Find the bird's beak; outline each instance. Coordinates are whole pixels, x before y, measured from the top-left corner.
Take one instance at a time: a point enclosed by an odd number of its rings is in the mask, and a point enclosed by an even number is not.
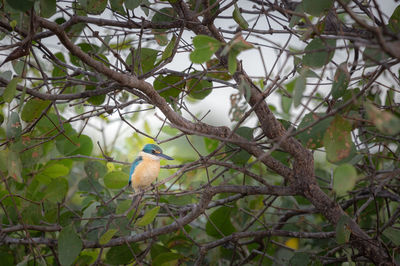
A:
[[[156,155],[158,156],[168,160],[173,160],[175,159],[171,157],[161,153]]]

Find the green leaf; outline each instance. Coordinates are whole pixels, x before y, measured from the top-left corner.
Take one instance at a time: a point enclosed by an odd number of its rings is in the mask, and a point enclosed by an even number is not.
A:
[[[143,74],[148,72],[152,70],[155,66],[155,64],[159,50],[156,50],[148,48],[142,48],[141,47],[140,52],[137,50],[134,51],[134,55],[133,60],[135,61],[132,61],[132,53],[129,54],[126,60],[127,65],[132,65],[132,62],[134,62],[134,69],[135,73],[139,74]]]
[[[106,262],[107,264],[116,265],[124,265],[128,264],[134,259],[134,255],[131,250],[132,250],[137,254],[140,252],[136,246],[137,245],[133,243],[129,245],[132,247],[128,247],[127,245],[117,246],[115,246],[110,248],[106,255]]]
[[[233,75],[236,72],[237,68],[237,57],[239,53],[240,52],[234,51],[230,51],[228,57],[228,69],[229,73]]]
[[[125,172],[119,171],[108,172],[104,177],[104,182],[105,186],[111,189],[121,189],[127,185],[128,184],[129,176]]]
[[[213,6],[213,7],[211,10],[210,15],[212,16],[216,15],[220,7],[219,2],[218,4],[217,0],[202,0],[201,4],[196,0],[188,0],[187,2],[189,3],[190,7],[191,10],[195,11],[195,13],[201,12],[205,10],[207,8]],[[167,0],[171,3],[172,1],[172,0]],[[174,0],[173,1],[177,1],[178,0]]]
[[[210,152],[214,151],[218,146],[219,145],[219,141],[217,140],[212,139],[205,137],[203,138],[204,142],[204,145],[207,151]]]
[[[22,132],[21,123],[18,114],[15,112],[11,112],[11,114],[10,114],[7,122],[6,135],[8,139],[12,138],[16,139],[19,138]]]
[[[76,136],[68,136],[68,138],[62,135],[63,136],[59,135],[60,138],[56,138],[56,147],[59,152],[64,155],[69,156],[73,154],[78,148],[76,141]]]
[[[311,15],[315,16],[319,16],[323,14],[325,12],[329,10],[333,6],[334,0],[323,0],[325,1],[317,0],[303,0],[302,3],[305,12],[306,12]]]
[[[309,265],[310,259],[310,255],[308,253],[302,252],[295,252],[295,253],[291,258],[289,262],[289,265]]]
[[[192,195],[174,196],[171,195],[164,198],[167,202],[172,203],[177,206],[182,206],[194,203],[196,202],[196,198]]]
[[[60,233],[59,235],[58,242],[58,248],[59,260],[61,265],[72,265],[75,260],[78,256],[82,248],[82,242],[72,226],[73,225],[67,225],[69,226],[63,228]]]
[[[240,11],[236,3],[234,5],[234,10],[232,15],[234,20],[235,20],[242,29],[246,29],[250,26],[249,25],[246,20],[245,20],[240,12]]]
[[[162,54],[161,61],[162,61],[170,57],[171,55],[172,57],[173,50],[175,46],[176,42],[176,38],[177,39],[175,35],[173,37],[164,50]]]
[[[231,222],[230,217],[233,208],[223,206],[218,208],[214,212],[209,215],[209,219],[206,224],[206,231],[207,235],[217,238],[221,238],[225,236],[231,235],[232,233],[236,231],[235,228]],[[220,234],[222,233],[223,235]]]
[[[313,68],[317,68],[321,67],[325,65],[332,59],[336,45],[336,41],[331,39],[322,40],[319,38],[315,38],[307,45],[304,51],[305,53],[302,60],[303,64]]]
[[[139,7],[142,1],[140,0],[125,0],[124,3],[125,3],[125,7],[130,10],[134,10],[135,8]]]
[[[110,36],[106,36],[104,40],[105,43],[109,45],[109,47],[113,49],[122,51],[123,50],[128,50],[132,47],[132,43],[135,41],[131,38],[125,38],[122,40],[117,40],[113,42],[110,41],[114,39]],[[100,52],[104,52],[108,49],[106,45],[104,43],[100,48]]]
[[[24,60],[15,60],[11,61],[11,62],[14,70],[18,76],[22,76],[23,71],[25,67]]]
[[[22,175],[21,177],[22,168],[21,159],[20,161],[19,153],[11,151],[9,151],[8,154],[7,160],[8,172],[8,176],[10,176],[15,180],[18,182],[22,182]]]
[[[114,11],[115,11],[123,15],[127,14],[126,13],[125,10],[123,6],[124,0],[110,0],[111,9]]]
[[[334,80],[332,86],[331,92],[334,99],[337,99],[344,95],[348,86],[350,79],[350,75],[347,69],[347,63],[345,62],[341,64],[340,64],[337,69],[334,76]]]
[[[170,97],[175,98],[179,95],[185,85],[185,84],[182,77],[171,75],[164,76],[160,75],[154,80],[153,85],[155,90],[160,91],[162,91],[158,93],[168,101],[170,100]]]
[[[97,215],[97,209],[100,205],[100,203],[99,202],[91,201],[90,197],[89,199],[88,197],[88,202],[90,199],[89,205],[84,209],[83,213],[82,218],[90,218]],[[85,226],[88,222],[88,220],[86,219],[82,219],[81,222],[81,226]]]
[[[293,99],[284,95],[282,95],[281,98],[281,106],[284,113],[289,114],[290,109],[293,101],[291,100]]]
[[[53,77],[65,77],[67,74],[67,70],[63,67],[58,65],[54,65],[53,67],[52,74]],[[60,60],[61,62],[66,63],[66,61],[63,53],[59,52],[58,52],[54,54],[56,58]]]
[[[333,173],[333,188],[337,195],[340,196],[346,195],[347,192],[352,190],[354,187],[356,183],[357,179],[357,172],[355,168],[350,164],[343,164],[335,168],[335,169]]]
[[[243,165],[247,163],[251,156],[247,151],[242,149],[236,145],[234,144],[227,144],[225,147],[225,152],[229,152],[230,154],[233,150],[235,151],[234,155],[230,157],[230,160],[234,163],[239,165]],[[237,134],[243,137],[248,140],[252,140],[253,138],[253,129],[248,127],[240,127],[234,132]],[[237,149],[240,151],[236,151]]]
[[[229,51],[231,52],[232,50],[238,52],[240,52],[251,49],[254,47],[251,43],[247,42],[242,36],[243,35],[237,35],[229,44]]]
[[[107,244],[118,231],[118,229],[110,229],[108,230],[100,237],[99,242],[102,246],[103,245]]]
[[[91,153],[93,148],[93,144],[91,138],[88,136],[83,134],[78,137],[76,137],[78,149],[74,151],[71,155],[75,155],[77,154],[89,156]]]
[[[56,203],[61,203],[66,195],[68,191],[68,182],[65,178],[59,177],[58,178],[54,178],[47,187],[45,191],[43,192],[45,193],[44,197],[51,202]]]
[[[400,5],[398,5],[392,14],[388,22],[388,26],[390,30],[396,34],[400,32]]]
[[[331,123],[324,135],[323,141],[326,151],[327,160],[333,163],[337,163],[342,161],[347,158],[352,154],[354,148],[354,144],[352,141],[350,131],[351,133],[351,124],[345,119],[338,115],[337,115]]]
[[[183,258],[184,257],[180,254],[171,252],[164,252],[155,257],[156,258],[152,261],[152,265],[154,266],[158,266],[179,265],[178,260]]]
[[[8,70],[6,71],[4,71],[0,72],[0,77],[4,78],[5,80],[10,81],[12,76],[12,71]]]
[[[224,56],[228,53],[228,69],[230,74],[232,74],[236,72],[237,64],[237,56],[243,51],[253,48],[253,45],[245,40],[246,39],[243,39],[242,35],[237,35],[233,40],[228,43],[222,51],[220,55]]]
[[[49,164],[44,168],[42,172],[35,176],[35,179],[42,183],[46,184],[50,184],[54,178],[66,176],[69,174],[69,168],[62,164],[56,163],[54,164]]]
[[[58,203],[54,203],[47,200],[44,200],[41,207],[41,212],[44,213],[45,222],[52,223],[58,223],[59,213],[60,215],[59,210],[57,204]],[[32,183],[29,185],[31,186],[34,184]],[[34,189],[38,188],[37,187],[36,185]],[[42,198],[41,198],[37,200],[42,200]]]
[[[220,63],[218,59],[214,58],[206,62],[208,73],[207,71],[207,76],[213,78],[219,79],[227,81],[231,79],[232,79],[232,77],[227,71]],[[216,73],[210,73],[210,71],[214,71]]]
[[[39,225],[43,217],[41,214],[41,207],[35,204],[32,204],[27,206],[23,209],[21,214],[23,223],[30,224],[34,224]]]
[[[160,209],[160,206],[157,206],[152,209],[146,212],[143,217],[142,217],[136,222],[136,226],[146,226],[153,222],[157,215]]]
[[[56,0],[40,0],[40,6],[41,16],[47,18],[48,18],[55,14],[56,12]]]
[[[131,206],[132,204],[132,200],[130,199],[126,199],[128,200],[124,200],[118,203],[116,210],[116,214],[121,214],[125,213]],[[129,219],[133,219],[132,218],[135,213],[135,217],[139,216],[140,213],[142,208],[143,208],[143,204],[139,204],[139,206],[134,210],[130,210],[127,214],[126,212],[126,217]]]
[[[286,94],[282,93],[281,100],[281,105],[284,112],[287,113],[289,112],[293,101],[293,97],[286,96]],[[298,79],[292,79],[292,80],[284,85],[288,93],[293,93],[295,84],[297,80]]]
[[[222,50],[221,55],[225,55],[228,54],[228,69],[230,73],[231,74],[235,73],[237,68],[237,56],[243,51],[253,48],[253,45],[246,41],[241,35],[237,35],[231,42],[230,41],[226,47]]]
[[[201,100],[208,96],[211,92],[213,87],[213,83],[209,81],[205,80],[193,79],[191,79],[186,82],[186,87],[188,91],[188,96],[192,97],[190,98]]]
[[[38,122],[36,125],[36,127],[40,132],[41,133],[51,136],[53,136],[58,132],[57,128],[60,122],[58,119],[57,115],[56,115],[52,113],[48,113],[47,115],[42,117]],[[63,117],[61,120],[64,121]],[[67,126],[70,126],[68,123]]]
[[[176,14],[173,8],[162,8],[155,13],[151,20],[153,23],[160,24],[174,21],[176,17]],[[167,36],[166,31],[165,29],[153,29],[153,31],[155,39],[159,45],[164,46],[168,44],[168,40]]]
[[[86,53],[90,54],[94,54],[98,55],[98,53],[100,49],[100,47],[92,43],[88,43],[83,42],[76,45],[80,47],[80,49]],[[77,57],[75,55],[69,54],[70,60],[73,65],[77,66],[82,67],[82,61]],[[97,60],[98,60],[96,56],[95,58]]]
[[[145,14],[147,16],[149,16],[150,11],[148,7],[149,7],[151,3],[150,4],[149,0],[142,0],[141,9]]]
[[[211,56],[221,47],[221,43],[217,40],[211,37],[204,35],[198,35],[193,38],[194,51],[190,54],[190,59],[193,63],[197,63],[200,64],[210,60]]]
[[[10,248],[5,248],[0,250],[0,257],[4,266],[8,266],[17,265],[17,264],[14,260],[14,255]]]
[[[292,28],[297,25],[300,21],[301,19],[301,17],[294,15],[292,15],[292,16],[289,23],[289,27]],[[297,13],[304,14],[304,11],[303,6],[301,3],[297,5],[294,11]]]
[[[251,87],[249,83],[244,79],[241,79],[238,85],[238,89],[245,98],[248,102],[251,96]]]
[[[394,135],[398,134],[400,131],[400,118],[388,111],[384,111],[380,110],[372,104],[370,103],[366,103],[365,106],[366,111],[369,119],[373,122],[377,129],[383,133],[383,134]]]
[[[155,12],[154,16],[153,16],[151,21],[154,23],[160,23],[171,22],[175,20],[176,14],[173,8],[165,7],[167,8],[163,8]]]
[[[5,102],[9,103],[13,100],[17,89],[16,90],[17,85],[21,80],[22,79],[18,77],[14,77],[8,84],[2,96]]]
[[[86,9],[85,9],[88,14],[97,15],[102,14],[105,9],[107,6],[108,1],[106,0],[86,0]]]
[[[382,49],[378,48],[374,48],[366,47],[363,52],[363,59],[365,62],[367,67],[368,66],[374,66],[381,63],[383,61],[388,58],[388,56]]]
[[[87,101],[89,103],[97,106],[103,104],[106,98],[106,95],[102,94],[104,95],[98,95],[89,97]],[[89,91],[98,89],[98,87],[94,85],[86,85],[85,87],[85,91]]]
[[[128,210],[130,207],[132,203],[132,200],[128,199],[129,200],[124,200],[118,203],[116,210],[116,214],[121,214]]]
[[[33,98],[29,100],[28,101],[24,106],[21,114],[21,118],[22,120],[27,122],[31,122],[38,118],[41,114],[51,103],[51,101],[45,101],[37,98]]]
[[[306,74],[305,76],[306,71],[302,71],[301,75],[297,78],[294,85],[293,102],[294,107],[298,107],[301,103],[302,97],[303,99],[303,94],[305,90],[307,81]]]
[[[8,149],[2,149],[4,150],[0,150],[0,171],[3,171],[4,172],[8,170],[8,157],[9,159],[8,153]]]
[[[91,265],[95,264],[96,259],[97,257],[97,253],[94,251],[82,251],[77,260],[75,265]],[[84,254],[84,253],[88,253],[89,254]]]
[[[90,177],[96,179],[102,178],[107,172],[107,167],[102,163],[98,161],[87,161],[86,163],[85,161],[84,169],[88,177]]]
[[[69,171],[69,168],[68,168],[62,164],[55,163],[57,164],[51,164],[45,168],[42,172],[42,174],[44,174],[48,176],[53,178],[60,177],[68,175]]]
[[[154,34],[154,38],[159,46],[164,46],[168,44],[168,40],[167,33],[165,33],[165,30],[159,29],[155,29],[153,30]]]
[[[289,166],[290,159],[290,155],[288,153],[275,150],[271,152],[271,156],[275,159],[279,161],[283,164],[287,166]]]
[[[167,253],[171,252],[170,249],[163,245],[162,245],[160,241],[159,243],[154,243],[151,247],[151,252],[150,250],[151,257],[155,259],[156,257],[162,253]],[[153,262],[154,264],[154,261]]]
[[[94,177],[86,177],[88,178],[84,178],[79,182],[78,187],[79,191],[101,191],[105,188],[97,181],[99,180],[92,178]]]
[[[351,231],[349,225],[349,220],[350,218],[346,215],[342,215],[339,220],[336,226],[336,242],[339,244],[343,244],[348,243],[348,242],[350,239]]]
[[[13,8],[19,11],[25,12],[29,10],[33,7],[34,3],[34,0],[6,0],[9,5]]]
[[[383,233],[383,235],[390,239],[396,246],[400,246],[400,231],[399,229],[391,228],[393,227],[387,227]]]
[[[87,6],[87,0],[78,0],[77,2],[81,5],[78,7],[82,7],[86,8]]]
[[[85,85],[85,91],[89,91],[96,90],[100,89],[101,87],[100,83],[98,79],[94,77],[89,77],[88,79],[84,79],[92,83],[91,84]],[[87,99],[87,102],[93,105],[97,105],[96,106],[100,105],[105,101],[106,97],[105,93],[101,95],[98,95],[92,96]]]
[[[56,146],[59,152],[67,156],[75,155],[79,154],[88,156],[91,155],[92,150],[93,148],[93,144],[91,138],[86,135],[83,135],[83,134],[78,137],[77,135],[72,135],[68,134],[69,138],[64,137],[66,136],[59,136],[61,137],[56,139]]]

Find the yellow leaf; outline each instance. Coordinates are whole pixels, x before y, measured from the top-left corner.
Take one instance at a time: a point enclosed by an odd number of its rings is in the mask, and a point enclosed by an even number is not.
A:
[[[107,165],[108,172],[111,172],[115,170],[115,167],[113,163],[107,162],[106,167]]]
[[[285,242],[285,246],[286,246],[292,249],[297,250],[299,249],[299,242],[298,238],[291,238]]]

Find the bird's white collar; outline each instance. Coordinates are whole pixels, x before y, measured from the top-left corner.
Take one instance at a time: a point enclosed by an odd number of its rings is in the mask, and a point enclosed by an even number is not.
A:
[[[152,160],[155,160],[160,161],[161,158],[159,156],[151,154],[150,154],[142,151],[138,154],[144,158],[146,158],[144,157],[148,158]]]

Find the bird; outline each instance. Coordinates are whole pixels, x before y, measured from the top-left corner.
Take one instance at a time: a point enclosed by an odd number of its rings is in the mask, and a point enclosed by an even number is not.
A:
[[[129,177],[129,185],[137,192],[143,191],[145,188],[149,187],[152,183],[158,176],[160,169],[160,159],[174,160],[172,157],[165,155],[160,147],[154,144],[146,144],[141,151],[138,156],[133,162],[131,166]]]

